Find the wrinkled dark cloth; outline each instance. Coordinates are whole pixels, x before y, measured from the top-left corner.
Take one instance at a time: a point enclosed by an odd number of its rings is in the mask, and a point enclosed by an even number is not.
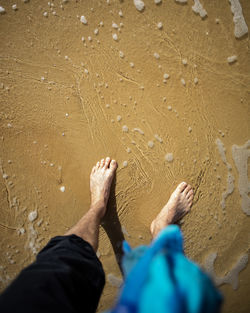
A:
[[[60,236],[52,238],[49,242],[38,254],[35,262],[25,268],[0,296],[0,313],[14,313],[18,312],[29,313],[53,313],[57,312],[64,313],[83,312],[90,313],[95,312],[105,283],[105,277],[101,262],[98,259],[91,245],[76,235]]]

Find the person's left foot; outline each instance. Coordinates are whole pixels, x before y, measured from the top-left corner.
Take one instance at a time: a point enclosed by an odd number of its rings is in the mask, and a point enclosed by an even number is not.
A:
[[[181,219],[184,215],[188,213],[192,204],[194,193],[192,187],[185,182],[181,182],[177,187],[166,204],[157,216],[153,221],[150,228],[153,238],[155,238],[161,230],[167,226],[176,222]]]
[[[91,204],[91,208],[94,208],[100,210],[101,218],[105,215],[107,203],[109,198],[110,190],[111,185],[114,177],[115,172],[117,168],[117,162],[108,157],[97,162],[97,163],[93,168],[91,172],[90,179]]]

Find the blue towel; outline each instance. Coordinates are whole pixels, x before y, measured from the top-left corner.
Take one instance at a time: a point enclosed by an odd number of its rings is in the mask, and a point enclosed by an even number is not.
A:
[[[125,276],[125,280],[115,307],[109,313],[211,313],[219,312],[222,301],[222,297],[220,293],[214,286],[210,278],[194,263],[185,257],[183,250],[183,239],[179,227],[175,225],[171,225],[164,229],[152,243],[149,247],[145,246],[141,246],[132,250],[126,241],[123,245],[125,254],[123,258],[123,268]]]

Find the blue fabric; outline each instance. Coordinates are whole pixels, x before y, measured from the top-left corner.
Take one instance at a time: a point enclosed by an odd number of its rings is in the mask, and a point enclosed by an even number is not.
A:
[[[116,305],[110,312],[113,313],[206,313],[210,312],[214,313],[219,312],[222,301],[222,296],[214,286],[209,277],[194,263],[185,257],[183,250],[183,239],[179,227],[175,225],[171,225],[164,229],[149,247],[141,246],[132,250],[126,241],[123,246],[125,254],[123,261],[123,268],[125,275],[125,281]]]

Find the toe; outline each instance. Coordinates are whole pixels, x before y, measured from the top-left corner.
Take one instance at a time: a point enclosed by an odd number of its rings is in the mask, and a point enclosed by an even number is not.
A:
[[[193,190],[192,189],[188,191],[190,192],[187,193],[187,198],[190,199],[188,198],[193,198]]]
[[[193,193],[189,193],[191,194],[189,195],[187,200],[189,205],[191,206],[193,202],[194,194]]]
[[[100,164],[100,168],[103,168],[105,163],[105,160],[103,159],[101,159]]]
[[[181,193],[181,191],[182,193],[185,188],[186,188],[187,184],[186,182],[184,182],[180,183],[177,187],[176,190]]]
[[[92,169],[91,173],[94,173],[96,169],[96,167],[95,165]]]
[[[192,201],[193,202],[191,198],[188,200],[189,210],[192,205]]]
[[[191,189],[192,191],[192,189],[191,185],[187,185],[184,191],[184,193],[186,196]]]
[[[116,170],[117,166],[117,162],[114,160],[112,160],[110,164],[110,169],[112,170]]]
[[[109,166],[110,162],[111,161],[109,157],[107,157],[105,161],[105,165],[104,166],[106,170]]]
[[[100,162],[98,161],[96,165],[96,169],[98,169],[100,166]]]

